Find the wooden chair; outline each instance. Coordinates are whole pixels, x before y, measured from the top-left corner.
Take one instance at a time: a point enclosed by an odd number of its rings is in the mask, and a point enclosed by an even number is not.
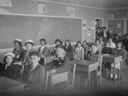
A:
[[[98,55],[98,61],[97,70],[98,68],[97,73],[97,77],[98,79],[99,77],[99,82],[97,78],[97,83],[97,84],[101,86],[99,87],[102,87],[102,58],[103,56],[102,55]]]
[[[56,57],[54,56],[47,56],[49,57],[44,58],[44,66],[48,63],[49,63]]]
[[[53,89],[54,85],[62,82],[66,82],[66,86],[68,89],[68,75],[69,71],[68,71],[66,72],[65,72],[57,74],[49,74],[49,72],[46,72],[46,77],[45,90],[47,90],[48,83],[49,75],[51,78],[50,77],[51,81],[50,79],[51,84],[51,88],[53,93]]]

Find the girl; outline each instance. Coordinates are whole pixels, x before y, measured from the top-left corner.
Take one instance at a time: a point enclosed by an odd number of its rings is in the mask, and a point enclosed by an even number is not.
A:
[[[26,80],[27,75],[26,77],[26,75],[28,71],[27,67],[29,67],[27,66],[31,64],[30,59],[30,55],[29,55],[33,50],[34,42],[31,40],[27,40],[25,43],[26,49],[23,54],[22,68],[21,72],[22,74],[22,79],[25,79],[22,81]]]
[[[76,44],[75,49],[75,54],[81,54],[81,58],[79,58],[83,60],[84,58],[84,50],[80,41],[79,40]]]
[[[118,44],[116,43],[120,41],[120,36],[117,34],[115,34],[113,38],[113,42],[116,44]]]
[[[56,46],[59,45],[63,45],[63,43],[60,39],[56,39],[55,42],[55,48],[53,52],[51,52],[51,55],[56,55]]]
[[[13,62],[14,64],[15,55],[12,53],[7,53],[7,55],[6,53],[3,61],[5,65],[4,70],[4,76],[11,79],[19,80],[20,78],[20,72],[21,66],[19,65],[14,65]]]
[[[115,43],[111,40],[113,39],[111,38],[108,39],[109,45],[109,47],[113,48],[117,48],[116,47]]]
[[[96,47],[98,52],[100,53],[98,54],[101,54],[102,48],[101,48],[99,40],[96,40],[95,47]]]
[[[102,54],[112,54],[112,49],[113,48],[109,47],[109,42],[107,42],[106,41],[105,46],[102,51]]]
[[[65,44],[64,48],[66,52],[73,53],[73,48],[69,40],[65,40]]]
[[[116,74],[115,75],[116,80],[118,78],[117,75],[118,70],[120,70],[120,64],[121,64],[122,64],[122,68],[125,68],[126,63],[125,62],[126,56],[126,52],[122,47],[122,42],[118,42],[116,48],[113,50],[112,55],[121,56],[122,56],[122,62],[121,63],[120,62],[115,65]],[[110,76],[112,80],[113,78],[113,69],[114,65],[112,63],[111,65],[111,75]]]
[[[83,43],[84,53],[84,57],[86,60],[88,50],[88,46],[86,41],[84,39]]]
[[[42,58],[47,57],[49,55],[49,51],[46,45],[47,44],[46,39],[42,38],[41,40],[40,38],[40,43],[41,47],[39,47],[38,51]]]
[[[15,55],[15,62],[20,61],[22,61],[23,57],[24,48],[23,50],[22,45],[22,41],[19,39],[15,39],[14,41],[14,45],[15,49],[14,47],[13,52]]]

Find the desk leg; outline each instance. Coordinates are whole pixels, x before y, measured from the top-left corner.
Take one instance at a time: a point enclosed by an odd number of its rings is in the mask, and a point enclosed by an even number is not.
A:
[[[87,75],[88,73],[88,89],[90,89],[90,72],[89,69]]]
[[[97,89],[97,81],[98,83],[97,78],[97,70],[94,71],[94,77],[95,75],[94,79],[95,77],[94,82],[94,88]]]
[[[116,83],[115,76],[115,63],[112,64],[114,64],[113,71],[113,79],[114,79],[113,83],[115,84]]]

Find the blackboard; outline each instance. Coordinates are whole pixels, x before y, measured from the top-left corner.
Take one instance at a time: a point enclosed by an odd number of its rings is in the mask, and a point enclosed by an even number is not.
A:
[[[35,45],[39,45],[39,39],[44,38],[46,39],[48,44],[53,44],[56,38],[57,39],[61,39],[62,41],[66,41],[64,40],[68,39],[72,42],[75,42],[79,40],[82,40],[82,19],[80,18],[60,17],[48,16],[30,15],[19,15],[15,14],[11,15],[7,14],[1,14],[0,17],[0,49],[11,48],[13,48],[14,45],[13,44],[14,39],[16,39],[18,38],[22,40],[24,46],[24,44],[27,39],[31,39],[33,40]]]

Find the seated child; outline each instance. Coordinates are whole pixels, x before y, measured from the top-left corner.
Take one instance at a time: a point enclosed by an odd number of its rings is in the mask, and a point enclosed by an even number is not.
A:
[[[13,62],[14,64],[15,55],[12,53],[7,53],[7,55],[6,53],[3,61],[5,65],[4,70],[4,76],[11,79],[18,80],[20,79],[20,72],[21,66],[19,65],[14,65]]]
[[[25,43],[26,50],[24,50],[23,55],[22,68],[21,73],[25,75],[21,75],[24,76],[25,76],[26,73],[27,75],[28,69],[27,71],[27,66],[30,65],[30,55],[29,54],[33,51],[33,47],[34,43],[32,40],[27,40]],[[24,77],[23,77],[24,79],[26,78]]]
[[[79,40],[76,44],[75,48],[75,52],[73,53],[77,54],[81,54],[81,58],[79,59],[84,60],[84,50],[80,41]]]
[[[45,65],[43,64],[44,62],[44,58],[48,56],[49,54],[49,50],[46,45],[47,43],[45,39],[43,37],[41,40],[40,38],[40,43],[41,47],[39,47],[38,51],[41,57],[40,61],[38,62],[42,65]]]
[[[73,48],[70,41],[69,40],[65,40],[65,44],[64,48],[66,52],[71,53],[73,53]]]
[[[45,83],[44,84],[45,80],[45,68],[41,65],[39,64],[40,56],[38,52],[34,51],[30,53],[30,57],[31,65],[29,65],[29,73],[27,74],[27,78],[25,82],[26,84],[25,88],[24,86],[25,90],[26,91],[28,92],[26,93],[37,94],[35,95],[40,94],[41,94],[42,90],[43,91]]]
[[[120,71],[120,64],[121,64],[122,64],[122,68],[125,68],[126,63],[125,62],[126,56],[126,52],[122,47],[122,42],[120,41],[121,42],[117,42],[117,45],[115,49],[113,50],[112,55],[121,56],[122,56],[122,62],[121,63],[120,62],[115,65],[115,71],[116,69],[115,75],[116,80],[118,78],[117,75],[119,69]],[[113,68],[114,66],[112,62],[111,67],[111,73],[110,76],[112,80],[113,78]]]
[[[84,59],[86,59],[87,58],[88,46],[86,41],[84,39],[83,43],[84,55]]]
[[[100,54],[101,54],[102,48],[100,44],[100,41],[98,40],[96,40],[95,45],[97,49],[97,50],[99,53]]]
[[[62,45],[58,45],[57,47],[56,45],[56,57],[49,63],[45,66],[45,69],[49,71],[49,74],[57,74],[62,73],[68,71],[70,72],[70,65],[67,63],[70,61],[68,57],[66,55],[66,51],[65,51],[63,46]],[[62,91],[62,93],[65,89],[63,86],[66,84],[64,83],[59,83],[61,84],[57,84],[57,86],[53,88],[56,89],[53,91],[57,92],[60,91],[58,92]],[[49,85],[48,88],[49,90]],[[70,79],[70,76],[69,77]]]
[[[13,52],[15,55],[15,62],[22,61],[23,57],[23,53],[24,49],[22,47],[22,41],[19,39],[15,39],[14,42],[15,49],[14,47]]]

